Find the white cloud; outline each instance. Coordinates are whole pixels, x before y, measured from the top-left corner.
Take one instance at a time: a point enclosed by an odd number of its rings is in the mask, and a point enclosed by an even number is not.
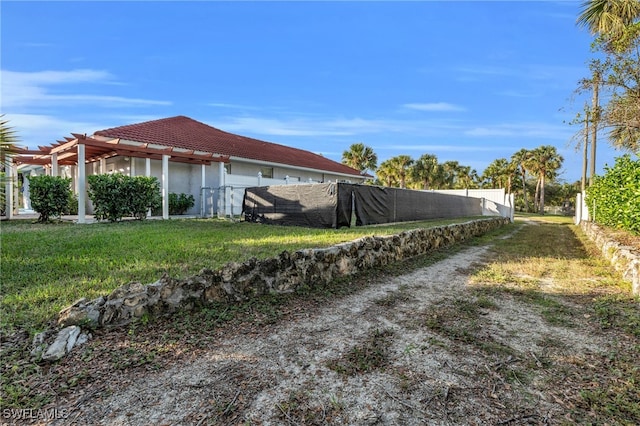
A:
[[[505,137],[534,138],[557,140],[567,140],[573,132],[565,126],[544,123],[510,123],[508,124],[500,124],[474,127],[463,132],[466,136],[479,137]]]
[[[436,103],[410,103],[402,105],[405,108],[412,109],[421,111],[438,112],[448,112],[465,111],[466,109],[462,107],[453,104],[442,102]]]
[[[125,106],[171,105],[171,102],[114,96],[71,93],[53,94],[50,87],[64,85],[72,86],[72,90],[77,91],[77,84],[118,84],[109,72],[100,70],[78,69],[79,70],[62,71],[16,72],[1,69],[1,85],[3,108],[16,108],[38,107],[58,105],[66,106],[90,104],[104,107]]]
[[[383,149],[394,149],[406,151],[436,152],[495,152],[504,150],[504,146],[494,145],[489,146],[485,145],[441,145],[419,144],[413,145],[400,145],[382,146]]]
[[[349,119],[339,118],[320,118],[316,119],[302,118],[277,119],[273,118],[241,117],[230,117],[222,120],[214,120],[212,125],[226,131],[235,132],[248,132],[256,134],[283,136],[350,136],[364,133],[397,132],[403,130],[402,123],[396,123],[392,121],[370,120],[358,118]]]
[[[19,139],[19,145],[35,149],[38,146],[47,146],[56,142],[56,140],[61,140],[66,136],[71,136],[71,133],[84,133],[91,134],[97,130],[110,127],[101,124],[88,122],[63,120],[48,115],[30,114],[6,114],[5,118],[9,121],[8,125],[14,129]]]

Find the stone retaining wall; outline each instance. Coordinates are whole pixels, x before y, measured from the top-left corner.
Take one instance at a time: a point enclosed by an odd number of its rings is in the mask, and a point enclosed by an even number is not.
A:
[[[585,234],[591,239],[602,252],[603,256],[612,263],[616,270],[622,273],[624,279],[631,282],[633,295],[640,296],[640,252],[633,247],[625,246],[611,238],[604,230],[594,222],[582,221],[580,225]]]
[[[336,278],[352,275],[369,268],[382,266],[454,244],[472,237],[484,234],[509,222],[506,218],[490,218],[433,228],[412,230],[389,236],[369,236],[327,248],[301,250],[293,252],[283,251],[279,256],[265,259],[252,258],[242,263],[230,262],[217,271],[204,269],[197,275],[183,279],[177,279],[165,275],[158,281],[145,285],[138,282],[132,282],[116,289],[108,296],[89,301],[82,299],[61,312],[58,321],[59,326],[84,325],[92,328],[126,324],[145,315],[160,315],[204,305],[214,302],[238,302],[264,294],[293,292],[301,286],[321,286]]]
[[[187,310],[217,302],[234,303],[269,293],[290,293],[303,286],[315,287],[324,285],[337,278],[353,275],[368,269],[380,267],[445,247],[486,233],[509,223],[509,218],[493,217],[433,228],[412,230],[389,236],[369,236],[327,248],[306,249],[293,252],[284,251],[276,257],[264,259],[252,258],[242,263],[228,263],[217,271],[205,269],[198,274],[184,279],[173,278],[166,275],[156,282],[144,285],[139,282],[132,282],[116,289],[111,294],[89,301],[83,298],[60,312],[58,320],[59,331],[53,344],[46,344],[54,338],[53,330],[41,333],[34,338],[32,355],[51,361],[60,358],[70,351],[77,339],[86,340],[83,330],[125,325],[144,316],[158,316],[170,314],[179,310]]]

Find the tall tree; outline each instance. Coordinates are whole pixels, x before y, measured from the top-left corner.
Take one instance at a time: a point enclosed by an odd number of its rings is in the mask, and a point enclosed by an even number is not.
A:
[[[511,193],[512,180],[515,173],[515,166],[505,158],[498,158],[488,165],[483,174],[483,180],[489,181],[492,188],[502,188],[506,189],[507,193]]]
[[[458,161],[449,160],[442,164],[443,174],[442,183],[443,189],[455,189],[456,185],[461,167]]]
[[[458,170],[457,180],[456,185],[457,189],[470,189],[477,188],[478,175],[476,170],[471,168],[471,166],[463,166],[461,165]]]
[[[414,160],[408,155],[398,155],[400,156],[393,157],[388,160],[388,167],[392,170],[392,174],[396,177],[397,182],[401,188],[406,188],[407,177],[409,177],[409,169],[412,164]]]
[[[582,3],[582,9],[577,21],[580,26],[585,27],[594,35],[598,36],[603,46],[606,50],[623,50],[628,48],[628,42],[635,36],[634,32],[639,29],[633,27],[640,18],[640,2],[637,0],[588,0]]]
[[[526,177],[528,169],[529,159],[531,156],[531,152],[528,150],[523,148],[517,152],[512,155],[511,160],[512,163],[520,173],[525,211],[529,212],[529,206],[526,187]]]
[[[430,189],[434,182],[438,181],[438,174],[439,170],[437,157],[432,154],[424,154],[415,161],[411,169],[411,176],[414,182],[419,183],[424,190]]]
[[[541,146],[531,151],[531,156],[529,159],[530,168],[537,173],[538,180],[535,200],[540,214],[544,214],[545,190],[546,178],[554,179],[557,175],[557,172],[561,167],[564,160],[562,156],[558,154],[556,149],[554,146],[546,145],[545,146]]]
[[[592,166],[595,160],[595,133],[600,124],[609,129],[608,139],[614,147],[629,150],[636,153],[640,152],[640,71],[640,0],[587,0],[582,5],[582,9],[577,21],[579,26],[586,27],[596,38],[595,47],[605,53],[606,57],[604,61],[592,61],[592,69],[593,79],[584,81],[591,82],[593,89],[594,108],[592,112]],[[608,88],[612,93],[606,106],[601,110],[597,104],[600,85]]]
[[[380,164],[376,171],[377,178],[383,186],[392,187],[397,186],[398,178],[397,174],[397,170],[394,165],[390,160],[386,160]]]
[[[350,146],[349,150],[343,152],[342,157],[342,163],[360,171],[363,175],[369,170],[374,171],[377,167],[377,156],[371,147],[366,146],[362,143],[355,143]]]

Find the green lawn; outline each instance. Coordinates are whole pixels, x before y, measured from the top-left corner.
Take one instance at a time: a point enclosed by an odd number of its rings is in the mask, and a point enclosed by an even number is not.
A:
[[[426,221],[383,226],[334,229],[316,229],[263,225],[245,222],[235,222],[212,219],[127,221],[118,223],[104,223],[80,225],[70,223],[36,224],[21,220],[0,223],[1,274],[0,327],[3,333],[10,333],[22,328],[32,332],[44,328],[57,312],[81,297],[93,299],[131,281],[139,281],[144,284],[156,281],[165,272],[174,277],[183,277],[197,273],[203,268],[216,269],[231,261],[241,262],[251,257],[265,258],[277,255],[284,250],[293,251],[304,248],[325,247],[369,235],[395,234],[404,230],[467,221],[468,219]]]

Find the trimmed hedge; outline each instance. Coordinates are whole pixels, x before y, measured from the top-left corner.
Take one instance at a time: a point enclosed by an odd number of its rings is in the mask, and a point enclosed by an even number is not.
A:
[[[132,177],[118,173],[113,174],[93,175],[88,176],[89,189],[87,194],[93,203],[95,218],[99,220],[105,219],[113,222],[121,220],[124,216],[130,216],[140,220],[145,219],[148,210],[156,207],[161,203],[160,186],[157,178],[153,177],[138,176]]]
[[[49,222],[52,217],[59,217],[68,211],[69,203],[71,196],[71,179],[57,176],[40,175],[38,176],[28,176],[29,182],[31,204],[34,211],[39,212],[38,222]]]
[[[585,201],[590,214],[594,221],[599,224],[629,231],[636,234],[640,234],[640,159],[632,160],[629,154],[616,158],[615,165],[611,168],[606,166],[604,176],[596,176],[592,185],[587,189]]]

